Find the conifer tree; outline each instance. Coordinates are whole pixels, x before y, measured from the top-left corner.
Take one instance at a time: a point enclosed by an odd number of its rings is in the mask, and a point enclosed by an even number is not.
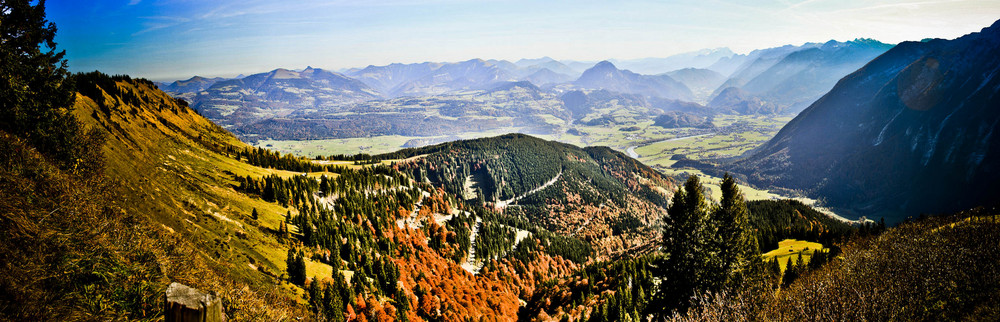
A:
[[[300,285],[305,285],[306,271],[305,256],[303,251],[300,250],[296,257],[296,267],[297,271],[296,276],[298,279],[295,284]]]
[[[297,279],[295,275],[297,273],[296,264],[297,266],[296,258],[296,254],[294,249],[289,248],[286,259],[286,272],[288,276],[289,282],[291,282]]]
[[[738,287],[742,285],[752,272],[753,266],[759,264],[760,255],[755,234],[751,231],[749,221],[750,214],[743,197],[733,177],[726,173],[721,184],[722,197],[719,208],[713,213],[713,219],[718,227],[718,233],[721,240],[720,251],[723,266],[722,271],[725,275],[725,285],[731,287]]]
[[[0,77],[0,130],[25,139],[37,150],[50,157],[63,169],[70,170],[85,175],[102,168],[103,156],[100,147],[103,142],[102,136],[96,131],[85,132],[82,126],[71,113],[75,96],[64,56],[66,51],[56,51],[55,37],[57,29],[55,24],[47,21],[45,15],[45,1],[12,0],[0,2]]]
[[[258,213],[256,209],[257,208],[253,208],[252,212],[251,217],[253,220],[257,220],[258,218]]]
[[[327,285],[323,293],[323,308],[327,321],[332,321],[337,322],[344,321],[344,302],[334,285]]]
[[[770,279],[772,287],[776,289],[780,286],[781,279],[782,275],[780,264],[775,256],[769,261],[768,266],[768,276]]]
[[[790,285],[791,283],[797,276],[796,264],[792,261],[795,260],[791,257],[788,257],[788,260],[786,264],[784,273],[782,277],[782,283],[781,283],[783,287]]]
[[[315,276],[310,283],[307,290],[308,300],[310,308],[314,314],[319,314],[323,307],[323,299],[319,285],[318,279]]]
[[[663,238],[664,248],[668,255],[663,267],[666,272],[665,280],[661,285],[659,304],[668,312],[674,309],[683,309],[697,292],[706,291],[714,291],[719,285],[719,269],[722,265],[719,255],[716,230],[709,215],[710,207],[703,194],[701,183],[697,176],[690,176],[682,187],[674,195],[672,204],[668,209],[668,216],[664,219],[665,225]]]

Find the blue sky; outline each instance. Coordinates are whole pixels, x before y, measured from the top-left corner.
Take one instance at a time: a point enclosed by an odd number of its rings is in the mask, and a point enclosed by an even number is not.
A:
[[[511,60],[549,56],[557,59],[590,60],[659,57],[706,48],[727,47],[739,52],[788,44],[869,38],[891,43],[932,37],[953,38],[976,31],[1000,19],[1000,1],[942,0],[886,1],[840,0],[747,1],[682,0],[678,1],[481,1],[429,0],[348,1],[170,0],[50,0],[47,4],[48,19],[58,25],[58,48],[65,49],[72,71],[100,70],[112,74],[126,74],[158,80],[182,79],[192,76],[230,76],[260,72],[278,68],[302,68],[309,66],[331,69],[429,61],[456,61],[474,58]]]

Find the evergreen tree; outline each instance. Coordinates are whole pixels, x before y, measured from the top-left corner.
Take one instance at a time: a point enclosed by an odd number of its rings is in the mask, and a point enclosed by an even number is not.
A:
[[[774,288],[778,288],[780,285],[782,274],[780,264],[775,256],[769,263],[769,275],[771,279]]]
[[[296,257],[296,265],[295,267],[297,271],[296,274],[297,280],[293,281],[296,285],[305,285],[306,271],[305,257],[303,251],[300,250]]]
[[[659,294],[663,312],[679,309],[683,310],[697,292],[706,291],[713,291],[721,284],[719,280],[719,269],[722,265],[719,255],[716,230],[709,216],[710,207],[703,194],[701,183],[697,176],[690,176],[682,187],[675,193],[672,203],[668,209],[668,216],[664,218],[665,226],[663,235],[664,249],[668,255],[663,267],[666,273]]]
[[[792,261],[794,261],[793,257],[789,257],[786,265],[784,274],[782,277],[782,287],[786,287],[792,283],[799,275],[798,265]]]
[[[719,208],[713,213],[713,218],[718,228],[718,233],[721,240],[720,251],[723,266],[722,271],[725,275],[725,285],[732,287],[740,287],[751,272],[752,266],[760,262],[760,254],[755,234],[750,230],[749,219],[750,215],[743,197],[734,179],[726,172],[721,185],[722,197]]]
[[[296,255],[294,250],[290,248],[288,251],[286,259],[286,272],[290,283],[291,282],[297,279],[295,275],[297,272],[296,266],[297,264],[296,259]]]
[[[253,220],[258,220],[258,213],[256,208],[253,208],[252,212],[251,217]]]
[[[304,258],[304,253],[300,251],[296,253],[294,249],[289,249],[286,261],[286,269],[289,281],[293,284],[301,286],[305,286],[306,270]]]
[[[314,314],[319,314],[323,307],[323,299],[320,288],[319,284],[318,279],[314,277],[310,283],[307,290],[307,294],[309,298],[309,302],[310,308]]]
[[[344,302],[339,292],[335,289],[335,285],[331,284],[326,286],[323,295],[323,310],[327,320],[336,322],[345,321],[344,311],[345,307]]]
[[[808,268],[811,270],[817,269],[823,265],[827,261],[826,256],[827,252],[822,250],[815,250],[808,264]]]
[[[403,289],[399,288],[401,289],[397,289],[396,294],[397,295],[395,299],[396,303],[396,307],[398,311],[397,318],[400,321],[409,321],[407,313],[410,309],[410,304],[409,299],[406,295]]]
[[[85,132],[82,126],[72,115],[74,93],[64,59],[65,51],[56,52],[55,34],[57,30],[56,26],[45,19],[45,0],[33,4],[27,0],[0,1],[0,77],[0,130],[23,138],[31,142],[32,146],[53,159],[61,168],[85,175],[102,168],[101,146],[103,139],[97,131]]]

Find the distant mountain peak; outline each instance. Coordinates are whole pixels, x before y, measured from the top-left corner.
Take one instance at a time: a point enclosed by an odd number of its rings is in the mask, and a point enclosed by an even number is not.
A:
[[[611,62],[607,60],[603,60],[594,65],[590,70],[601,70],[610,69],[617,70],[618,68]]]

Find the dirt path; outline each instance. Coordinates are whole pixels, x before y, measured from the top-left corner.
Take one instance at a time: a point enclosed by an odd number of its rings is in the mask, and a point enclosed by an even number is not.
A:
[[[520,196],[517,196],[511,199],[507,200],[501,200],[496,202],[495,205],[498,208],[505,208],[512,203],[513,203],[539,191],[555,183],[560,178],[564,171],[560,170],[560,172],[553,178],[542,185],[536,188],[531,190]]]

